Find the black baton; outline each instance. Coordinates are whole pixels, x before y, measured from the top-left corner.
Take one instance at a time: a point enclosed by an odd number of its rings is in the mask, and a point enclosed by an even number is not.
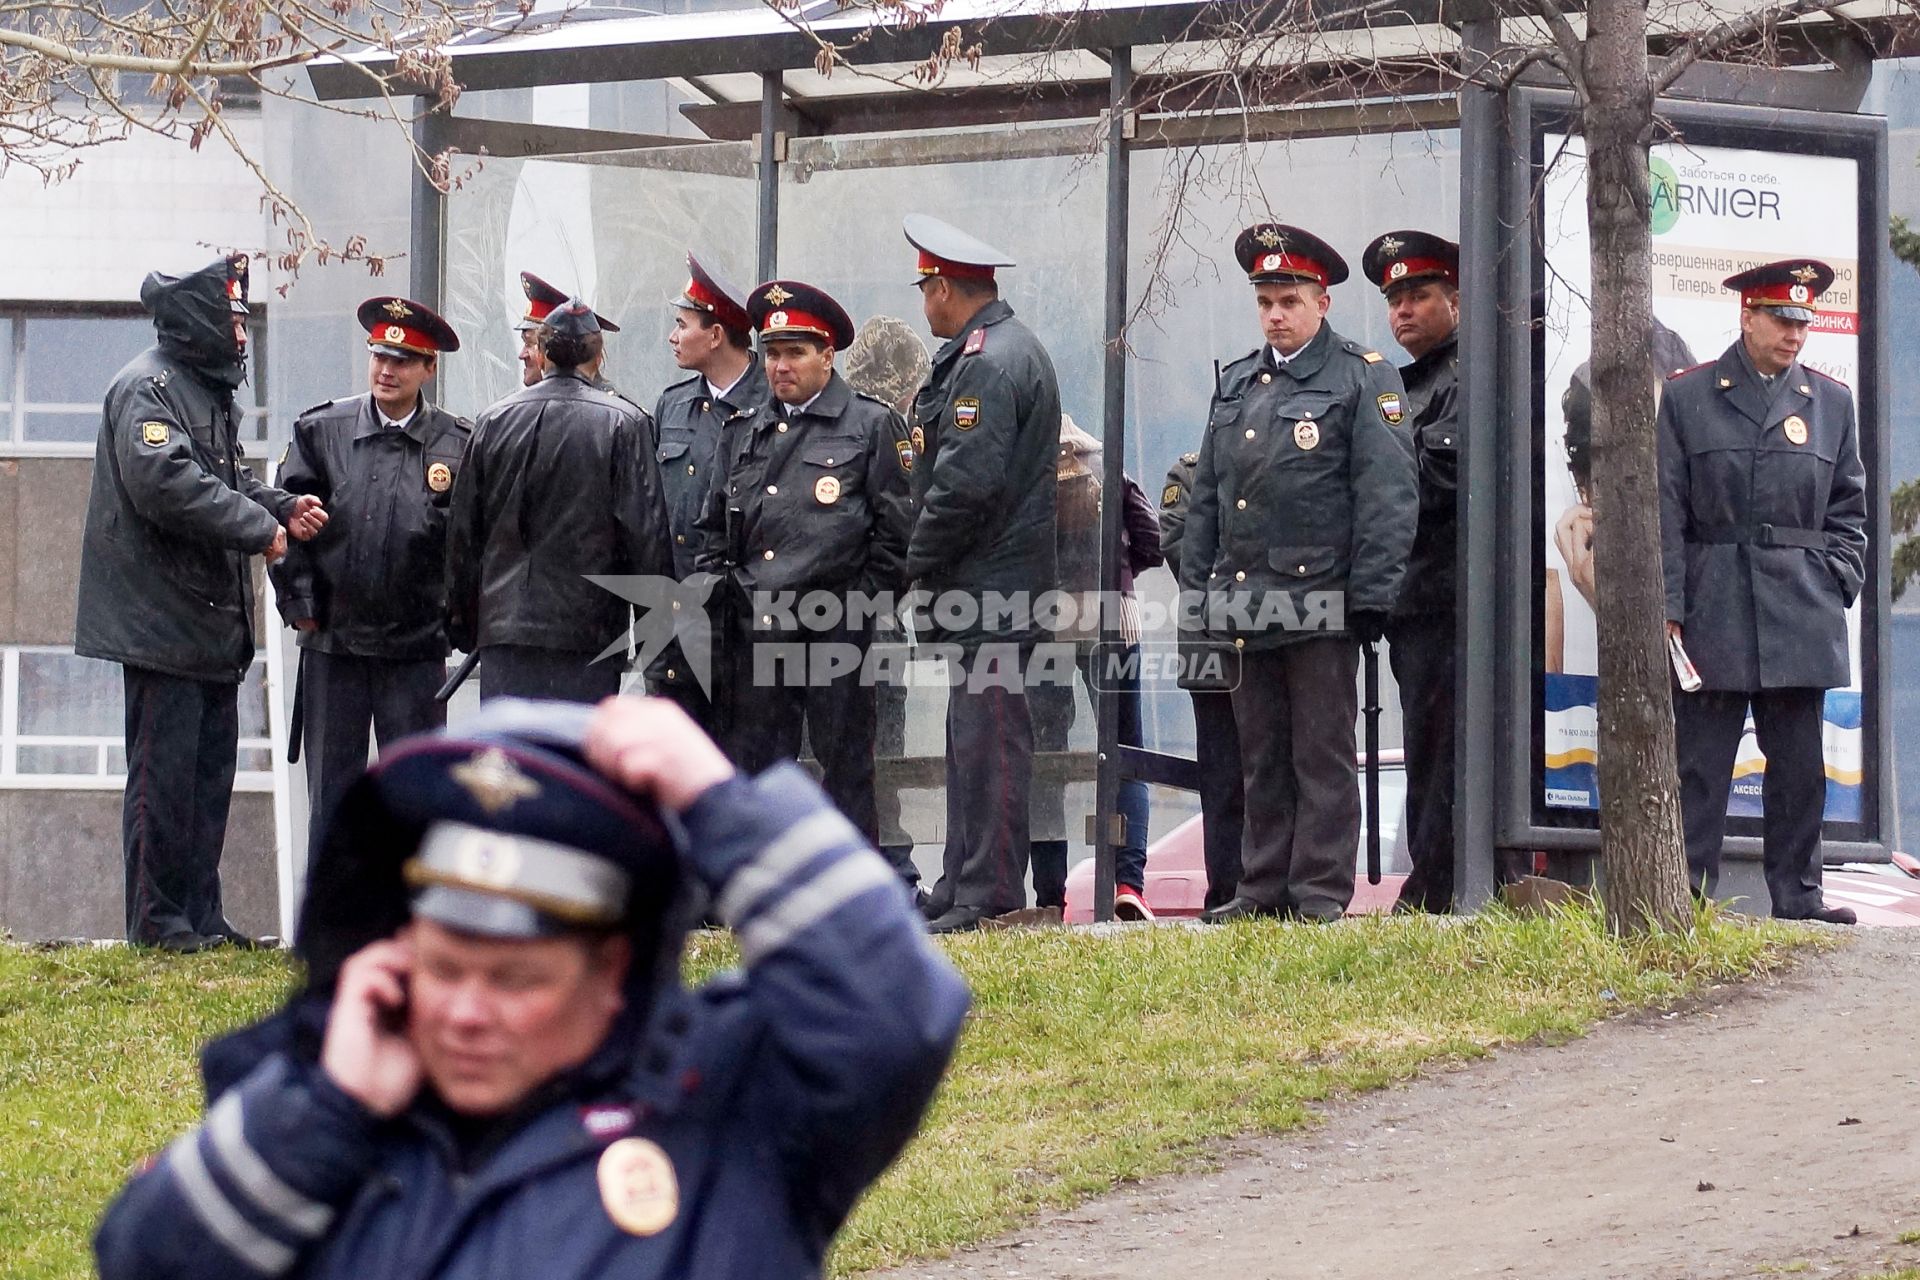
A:
[[[1381,712],[1377,645],[1370,643],[1362,646],[1365,704],[1363,708],[1365,747],[1367,758],[1365,796],[1367,815],[1367,878],[1370,885],[1378,885],[1381,881],[1380,798],[1379,787],[1379,720]]]
[[[304,726],[304,670],[306,649],[302,646],[298,651],[295,682],[288,731],[289,739],[286,759],[288,764],[298,764],[300,757]]]
[[[443,703],[448,701],[471,674],[480,657],[477,645],[475,651],[468,654],[452,675],[435,695],[435,700]]]

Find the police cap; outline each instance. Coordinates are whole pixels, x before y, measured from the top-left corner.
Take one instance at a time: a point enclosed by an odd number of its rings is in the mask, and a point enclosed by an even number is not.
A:
[[[752,324],[739,290],[726,283],[702,264],[690,251],[686,258],[690,277],[680,295],[672,300],[673,306],[707,314],[716,322],[730,329],[743,330],[751,328]]]
[[[431,357],[443,352],[458,351],[460,344],[458,336],[446,321],[430,309],[409,299],[390,296],[369,298],[359,305],[356,313],[359,324],[368,331],[368,349],[375,352],[400,357],[418,356]]]
[[[1016,266],[1008,254],[941,220],[925,214],[907,214],[902,225],[905,238],[919,253],[915,285],[937,276],[992,281],[997,268]]]
[[[1303,229],[1285,224],[1261,223],[1244,229],[1237,237],[1234,248],[1236,258],[1252,283],[1297,282],[1318,284],[1324,288],[1344,282],[1349,276],[1349,266],[1329,244]]]
[[[1362,273],[1386,295],[1403,286],[1425,280],[1438,280],[1457,287],[1459,280],[1459,247],[1456,243],[1426,232],[1415,230],[1395,230],[1382,235],[1369,244],[1362,255]]]
[[[1767,308],[1783,320],[1812,322],[1818,313],[1812,304],[1832,283],[1836,273],[1827,263],[1808,258],[1791,258],[1757,266],[1726,278],[1723,285],[1740,293],[1743,308]]]
[[[782,338],[811,337],[824,342],[836,351],[843,351],[851,345],[855,336],[855,326],[843,308],[823,290],[799,281],[775,280],[758,285],[749,296],[748,310],[753,326],[760,332],[763,342]]]
[[[514,328],[522,331],[539,326],[553,310],[568,301],[569,295],[536,275],[522,271],[520,275],[521,284],[528,301],[528,310]],[[602,316],[595,316],[599,331],[612,333],[619,332],[619,326]]]

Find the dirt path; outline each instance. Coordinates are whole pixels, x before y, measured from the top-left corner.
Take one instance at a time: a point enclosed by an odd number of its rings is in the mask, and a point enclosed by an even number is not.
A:
[[[1077,1280],[1276,1280],[1303,1277],[1438,1280],[1474,1276],[1715,1279],[1789,1273],[1850,1277],[1920,1263],[1920,1245],[1898,1245],[1899,1232],[1920,1228],[1920,930],[1861,930],[1849,946],[1809,960],[1781,978],[1717,993],[1685,1012],[1627,1017],[1564,1047],[1520,1049],[1328,1109],[1322,1127],[1290,1138],[1236,1140],[1214,1172],[1135,1186],[954,1258],[887,1274],[893,1277],[1053,1277]]]

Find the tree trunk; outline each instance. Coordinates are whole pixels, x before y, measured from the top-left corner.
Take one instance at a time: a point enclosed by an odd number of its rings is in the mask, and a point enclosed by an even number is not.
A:
[[[1690,918],[1676,767],[1669,668],[1665,647],[1653,382],[1648,151],[1653,104],[1646,52],[1646,0],[1591,0],[1583,62],[1587,97],[1582,112],[1588,159],[1588,211],[1592,260],[1591,365],[1593,396],[1593,481],[1598,647],[1598,759],[1602,868],[1608,924],[1615,934],[1685,926]]]

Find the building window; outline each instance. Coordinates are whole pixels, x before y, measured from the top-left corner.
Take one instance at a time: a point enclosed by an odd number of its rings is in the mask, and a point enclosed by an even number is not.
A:
[[[28,788],[117,789],[125,782],[123,675],[118,664],[77,656],[69,649],[21,646],[0,648],[0,787]],[[269,791],[272,786],[272,763],[265,691],[265,655],[258,655],[240,687],[237,791]]]
[[[0,305],[0,452],[90,453],[99,433],[105,388],[121,368],[155,342],[151,319],[141,310],[121,307],[59,310]],[[264,317],[257,310],[249,325],[249,367],[256,373],[235,397],[243,409],[242,441],[258,442],[266,440],[265,389],[258,371],[264,368]]]

